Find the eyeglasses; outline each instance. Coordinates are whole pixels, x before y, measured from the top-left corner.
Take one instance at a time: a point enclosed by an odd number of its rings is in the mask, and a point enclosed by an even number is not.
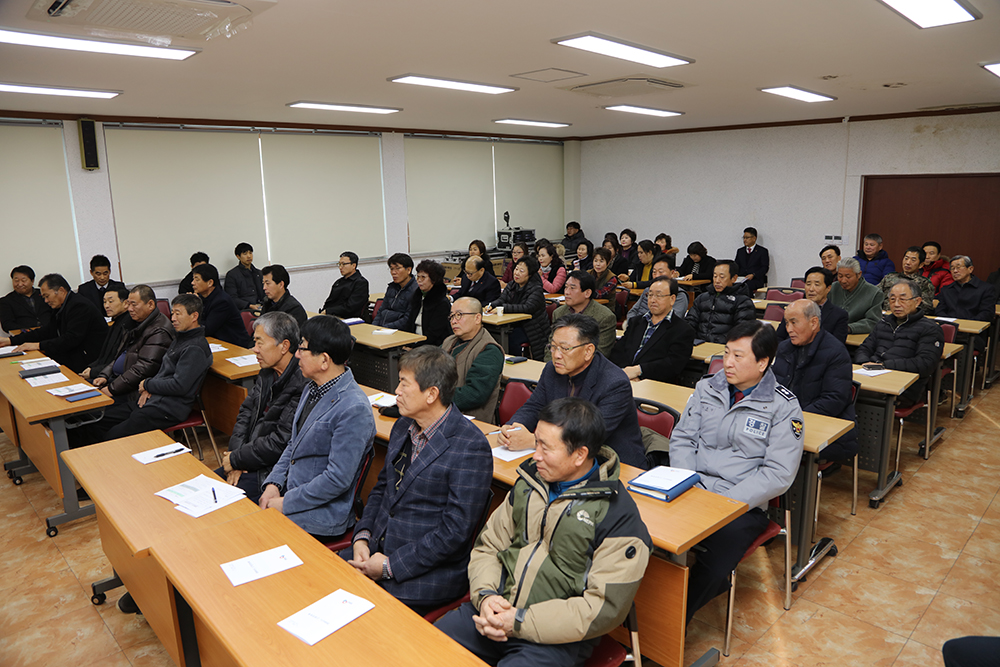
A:
[[[657,298],[657,299],[670,297],[673,294],[669,293],[653,292],[649,292],[646,298]]]
[[[479,313],[465,312],[457,312],[449,315],[449,322],[453,322],[461,320],[462,317],[466,315],[475,315]]]
[[[349,266],[355,263],[349,261],[345,262],[344,261],[340,261],[339,263],[338,261],[338,266]]]
[[[556,351],[565,355],[577,348],[590,344],[591,343],[585,343],[573,346],[564,346],[552,343],[548,347],[550,352],[555,355]]]
[[[891,303],[903,303],[907,301],[918,299],[923,297],[902,297],[890,296],[887,300]]]

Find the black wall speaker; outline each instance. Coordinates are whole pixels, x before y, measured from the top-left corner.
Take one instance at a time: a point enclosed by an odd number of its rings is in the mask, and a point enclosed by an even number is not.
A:
[[[86,170],[95,170],[99,169],[99,165],[95,121],[88,119],[79,119],[78,124],[81,148],[81,154],[82,168]]]

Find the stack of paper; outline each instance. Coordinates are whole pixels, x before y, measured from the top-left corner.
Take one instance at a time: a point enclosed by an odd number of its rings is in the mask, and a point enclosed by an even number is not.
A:
[[[533,454],[535,450],[533,449],[517,450],[511,450],[507,446],[501,445],[492,448],[492,456],[501,460],[510,462]]]
[[[187,453],[191,451],[189,448],[176,442],[173,442],[166,445],[134,454],[131,456],[137,461],[145,465],[151,463]]]
[[[870,377],[874,377],[880,375],[890,373],[891,371],[887,369],[875,370],[870,370],[861,368],[854,370],[854,373],[861,375]]]
[[[210,350],[213,354],[219,352],[223,352],[227,350],[225,346],[215,343],[209,343]]]
[[[397,329],[387,328],[378,328],[370,332],[374,335],[391,335],[397,332]]]
[[[374,603],[340,589],[279,622],[279,626],[311,646],[362,615],[374,608]]]
[[[241,499],[245,497],[245,492],[239,488],[228,484],[217,478],[213,479],[203,474],[192,479],[160,491],[154,494],[175,503],[177,509],[193,517],[197,518]]]
[[[95,387],[85,383],[79,383],[63,387],[46,390],[51,394],[58,397],[65,397],[77,394],[91,391],[95,391]]]
[[[395,394],[380,393],[369,396],[369,400],[372,406],[381,408],[384,407],[394,406],[396,403],[396,398]]]
[[[38,387],[67,381],[70,379],[61,372],[57,372],[44,375],[25,378],[28,383],[31,387]]]
[[[227,359],[230,362],[239,367],[244,367],[256,364],[257,362],[256,354],[250,354],[237,357],[231,357]]]
[[[44,358],[27,360],[20,362],[22,370],[32,370],[47,367],[57,367],[60,365],[55,360],[45,357]]]

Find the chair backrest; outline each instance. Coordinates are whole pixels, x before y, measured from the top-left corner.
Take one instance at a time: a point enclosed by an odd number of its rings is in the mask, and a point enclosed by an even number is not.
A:
[[[945,343],[954,343],[955,341],[957,328],[955,324],[938,320],[938,323],[942,329]]]
[[[364,485],[371,468],[374,458],[374,448],[366,453],[361,463],[360,473],[355,487],[354,494],[353,505],[356,517],[360,518],[363,512],[364,504],[361,495]]]
[[[763,319],[766,320],[779,321],[783,320],[783,314],[786,306],[782,304],[771,303],[766,306],[764,313]]]
[[[652,400],[636,398],[635,401],[639,426],[648,428],[669,439],[673,428],[679,418],[677,411],[666,405]]]
[[[512,379],[507,382],[498,406],[499,424],[506,424],[531,395],[532,391],[527,381]]]
[[[616,292],[615,298],[617,319],[617,321],[619,328],[626,318],[627,314],[627,302],[630,292],[625,290],[620,290]]]
[[[804,289],[806,285],[804,279],[800,278],[796,278],[791,280],[790,286],[793,288],[799,288]]]
[[[547,303],[545,308],[546,312],[550,325],[551,325],[552,321],[553,312],[561,305],[558,301],[553,303]]]
[[[156,304],[158,308],[167,318],[171,318],[171,309],[169,304],[169,300],[165,299],[160,299],[156,299]]]
[[[376,300],[371,313],[372,318],[374,319],[382,305],[384,299],[380,298]]]
[[[856,404],[856,401],[861,389],[861,383],[855,380],[852,380],[851,398],[850,396],[852,405]]]
[[[804,291],[799,289],[785,288],[772,288],[767,290],[765,299],[770,300],[790,302],[803,298],[804,298]]]
[[[241,311],[241,315],[245,328],[252,339],[253,333],[253,326],[254,316],[252,312],[246,311]]]
[[[713,355],[710,360],[708,371],[708,375],[713,375],[718,371],[722,370],[723,366],[723,359],[721,355]]]

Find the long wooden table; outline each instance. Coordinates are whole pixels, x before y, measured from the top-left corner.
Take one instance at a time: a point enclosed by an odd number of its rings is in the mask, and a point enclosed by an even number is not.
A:
[[[174,441],[160,430],[68,451],[62,457],[94,501],[103,550],[114,569],[115,576],[92,584],[92,603],[103,604],[107,591],[125,585],[175,664],[184,667],[179,630],[175,618],[173,596],[164,571],[149,555],[150,548],[157,542],[183,543],[193,531],[214,527],[240,516],[259,512],[257,505],[244,499],[196,519],[175,509],[173,503],[153,494],[202,474],[213,476],[213,472],[191,455],[175,456],[145,466],[130,456]],[[186,564],[189,569],[204,568],[204,560],[194,557]],[[228,613],[239,618],[238,607],[233,607]]]
[[[112,399],[104,395],[72,402],[49,394],[46,390],[85,382],[78,375],[62,365],[58,368],[69,380],[35,388],[17,375],[21,368],[19,361],[30,358],[43,358],[43,354],[33,352],[21,357],[0,360],[0,389],[5,405],[0,406],[3,427],[19,448],[19,458],[3,466],[15,484],[20,484],[22,476],[34,472],[40,472],[46,481],[62,500],[63,512],[46,518],[46,533],[50,538],[58,534],[58,525],[94,514],[94,506],[81,507],[78,501],[74,476],[59,456],[69,449],[68,430],[96,421],[103,415],[103,409],[113,403]]]
[[[499,343],[506,354],[520,353],[517,351],[511,351],[509,348],[509,337],[510,333],[517,324],[531,319],[531,315],[526,313],[505,313],[501,316],[494,312],[483,315],[483,324],[486,329],[497,338]]]
[[[213,338],[207,338],[210,344],[223,345],[227,350],[213,353],[213,363],[203,385],[202,397],[211,427],[230,435],[236,421],[239,409],[253,385],[260,370],[259,363],[241,367],[227,361],[231,358],[253,354],[253,351]]]

